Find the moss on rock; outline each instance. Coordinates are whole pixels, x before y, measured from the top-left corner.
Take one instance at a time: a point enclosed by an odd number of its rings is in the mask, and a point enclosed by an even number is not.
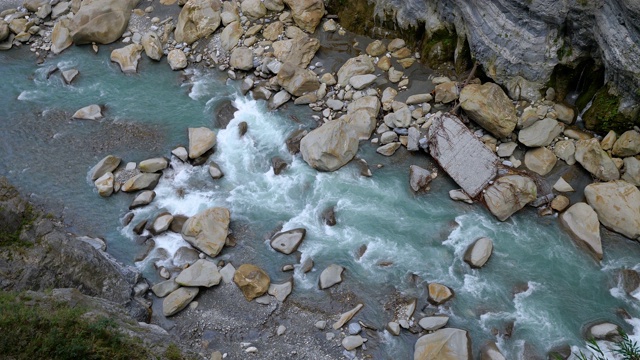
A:
[[[611,130],[621,133],[629,129],[638,124],[638,119],[634,119],[626,117],[619,112],[620,101],[620,97],[611,93],[608,85],[599,89],[593,98],[591,106],[584,114],[583,118],[586,128],[601,133],[605,133]]]

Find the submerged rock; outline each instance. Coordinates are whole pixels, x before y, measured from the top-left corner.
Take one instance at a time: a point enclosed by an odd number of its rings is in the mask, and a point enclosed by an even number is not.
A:
[[[530,178],[519,175],[507,175],[496,180],[493,185],[488,187],[483,197],[491,213],[497,217],[500,221],[504,221],[527,204],[537,198],[537,188],[534,182]]]
[[[420,337],[416,343],[414,349],[414,360],[469,360],[473,358],[471,355],[471,344],[467,332],[463,330],[453,328],[439,329],[433,333]]]
[[[269,288],[270,282],[269,276],[261,269],[254,265],[248,264],[242,264],[236,271],[234,275],[233,280],[240,289],[247,300],[250,301],[265,294]]]
[[[214,207],[205,210],[189,218],[185,223],[182,230],[182,235],[183,239],[201,251],[210,256],[214,257],[218,255],[224,246],[227,238],[230,219],[230,213],[228,209],[219,207]]]
[[[603,225],[612,230],[633,239],[640,240],[640,205],[640,190],[636,187],[624,181],[619,180],[605,183],[594,183],[587,186],[584,191],[587,201],[598,215],[598,219]]]

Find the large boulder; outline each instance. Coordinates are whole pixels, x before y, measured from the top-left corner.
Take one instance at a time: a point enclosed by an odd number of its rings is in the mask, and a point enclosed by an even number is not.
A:
[[[292,253],[297,250],[303,239],[306,233],[306,229],[302,228],[298,228],[278,233],[273,236],[270,243],[273,249],[287,255]]]
[[[307,67],[320,47],[320,43],[317,39],[308,37],[309,36],[300,36],[293,39],[283,40],[274,42],[273,45],[274,54],[281,63],[289,62],[300,67]]]
[[[356,134],[358,140],[368,140],[371,136],[376,126],[376,117],[371,116],[370,112],[364,109],[360,109],[356,111],[348,114],[341,118]]]
[[[342,282],[342,274],[345,268],[336,264],[331,264],[321,272],[319,280],[319,285],[320,289],[326,289],[339,283]]]
[[[263,3],[259,0],[244,0],[241,5],[241,9],[244,15],[253,20],[260,19],[266,15],[267,10]]]
[[[220,36],[220,43],[223,49],[227,51],[230,51],[238,45],[238,42],[242,36],[244,32],[242,26],[239,21],[235,21],[225,27]]]
[[[342,86],[346,86],[349,82],[350,78],[357,75],[372,74],[375,70],[375,68],[372,60],[369,56],[365,55],[361,55],[354,58],[349,59],[338,71],[337,75],[338,79],[338,83]]]
[[[270,281],[268,274],[256,266],[251,264],[242,264],[235,272],[233,280],[240,289],[247,300],[250,301],[266,293],[269,289]]]
[[[219,27],[221,20],[220,13],[222,5],[220,0],[190,0],[186,2],[179,15],[174,35],[177,42],[184,42],[190,44],[201,38],[208,36],[214,32]]]
[[[162,174],[154,173],[140,173],[127,180],[122,186],[121,190],[124,192],[133,192],[141,190],[149,189],[153,189],[157,184]]]
[[[177,313],[183,309],[195,298],[199,291],[198,287],[183,287],[179,288],[168,295],[163,301],[163,316],[171,316]]]
[[[200,286],[207,287],[211,287],[219,284],[222,278],[221,274],[219,272],[215,263],[204,259],[200,259],[184,270],[176,277],[175,282],[183,286],[189,286],[196,287]]]
[[[445,285],[437,283],[431,283],[428,287],[428,301],[435,305],[439,305],[445,303],[453,297],[453,293],[450,288]]]
[[[640,133],[634,130],[629,130],[622,134],[617,140],[614,145],[612,149],[612,153],[614,156],[623,157],[634,156],[640,153]]]
[[[189,218],[184,224],[182,230],[182,235],[183,239],[207,255],[213,257],[217,256],[224,247],[228,233],[230,218],[230,213],[228,209],[219,207],[214,207],[205,210]]]
[[[88,44],[93,42],[103,44],[109,44],[119,39],[127,28],[132,10],[137,4],[139,0],[84,0],[81,4],[80,8],[73,18],[70,28],[74,44]]]
[[[189,158],[194,159],[198,158],[206,152],[210,150],[216,143],[216,133],[209,129],[204,127],[198,128],[188,128],[189,138]]]
[[[471,354],[471,343],[467,332],[463,330],[452,328],[445,328],[423,336],[419,338],[414,347],[414,360],[469,360],[473,358]]]
[[[143,37],[141,43],[144,49],[146,55],[153,60],[158,61],[163,57],[163,51],[162,44],[157,34],[153,32],[147,32]]]
[[[492,214],[497,217],[500,221],[504,221],[527,204],[537,198],[537,187],[531,178],[519,175],[507,175],[498,179],[490,186],[486,190],[484,196],[484,200]]]
[[[310,33],[313,33],[324,15],[325,9],[323,0],[284,0],[284,2],[292,11],[292,16],[297,26]]]
[[[249,71],[249,70],[253,69],[253,53],[252,49],[245,47],[236,47],[232,52],[230,57],[229,64],[232,67],[239,70]]]
[[[524,162],[528,169],[542,176],[548,174],[554,167],[557,161],[557,159],[553,151],[550,150],[545,147],[541,147],[527,151],[525,155]]]
[[[600,232],[600,226],[597,213],[593,209],[592,207],[585,203],[579,202],[572,206],[559,216],[562,223],[569,231],[573,237],[586,245],[591,251],[595,253],[596,257],[601,261],[603,254]]]
[[[575,159],[588,171],[597,178],[604,181],[618,180],[620,176],[619,171],[612,159],[601,147],[597,139],[593,138],[594,139],[581,140],[576,143]]]
[[[429,185],[433,179],[432,173],[428,170],[423,168],[416,165],[411,165],[409,173],[409,183],[411,188],[414,192],[427,191]]]
[[[111,54],[110,59],[112,62],[116,62],[120,67],[121,71],[124,73],[136,73],[139,59],[140,59],[143,46],[139,44],[131,44],[122,48],[114,49]]]
[[[307,93],[317,91],[320,87],[320,83],[316,75],[313,71],[297,66],[294,64],[286,61],[281,67],[279,73],[278,71],[277,80],[278,84],[288,92],[295,96],[301,96]]]
[[[94,181],[101,177],[105,174],[113,171],[117,168],[121,161],[121,158],[111,155],[109,155],[99,161],[89,172],[89,176],[93,182]]]
[[[640,161],[635,157],[626,157],[623,161],[625,172],[621,178],[626,181],[635,186],[640,186]]]
[[[66,19],[61,19],[55,23],[51,35],[51,50],[54,54],[58,54],[73,44],[73,40],[70,29],[71,25],[70,20]]]
[[[471,267],[478,268],[482,267],[489,259],[492,253],[493,247],[493,241],[489,238],[483,237],[478,239],[468,247],[464,255],[464,261],[468,263]]]
[[[598,219],[603,225],[612,230],[622,234],[632,239],[640,240],[640,190],[636,187],[624,181],[619,180],[605,183],[594,183],[587,186],[584,191],[587,201],[598,215]]]
[[[524,129],[521,130],[518,135],[518,140],[523,144],[529,147],[537,147],[548,146],[564,129],[563,125],[554,119],[545,118]]]
[[[517,118],[514,106],[509,98],[499,86],[493,83],[486,83],[483,85],[471,84],[464,87],[461,92],[460,97],[460,102],[462,109],[466,112],[469,117],[485,129],[501,139],[507,136],[514,130],[517,123]]]
[[[335,171],[350,161],[356,155],[358,148],[358,137],[351,127],[342,119],[330,121],[315,129],[305,136],[300,143],[300,149],[304,160],[312,167],[321,171]]]

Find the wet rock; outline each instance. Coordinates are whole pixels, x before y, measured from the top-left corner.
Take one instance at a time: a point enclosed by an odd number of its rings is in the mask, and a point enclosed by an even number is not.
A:
[[[333,226],[336,225],[335,211],[333,206],[326,209],[322,212],[321,217],[324,223],[329,226]]]
[[[186,2],[179,15],[174,35],[177,42],[184,42],[190,44],[201,38],[211,35],[219,26],[221,22],[220,14],[222,6],[220,0],[190,0]]]
[[[273,249],[287,255],[292,253],[296,251],[299,246],[304,238],[306,231],[304,228],[299,228],[277,233],[273,236],[270,243]]]
[[[362,309],[364,305],[359,303],[356,307],[340,315],[339,319],[332,326],[333,330],[338,330],[341,328],[348,322]]]
[[[156,195],[155,191],[149,190],[145,190],[147,191],[143,191],[136,196],[132,202],[129,207],[130,210],[132,210],[139,207],[145,206],[152,202]]]
[[[419,338],[414,347],[414,360],[468,360],[472,359],[470,342],[467,331],[453,328],[439,329],[433,333],[425,335]]]
[[[290,153],[294,155],[300,152],[300,143],[302,139],[303,138],[308,134],[307,130],[301,129],[297,130],[296,130],[289,135],[286,141],[287,148]]]
[[[200,259],[184,270],[176,277],[175,282],[183,286],[200,287],[198,286],[207,287],[211,287],[219,284],[222,278],[216,266],[213,262],[204,259]]]
[[[78,45],[91,43],[108,44],[118,40],[125,31],[127,27],[132,10],[136,6],[136,1],[122,0],[107,0],[103,1],[84,1],[73,18],[72,23],[68,28],[73,30],[71,34],[74,43]]]
[[[194,288],[189,288],[183,287],[174,291],[167,296],[163,301],[163,315],[168,317],[173,315],[184,309],[197,295],[199,291],[198,287]]]
[[[236,47],[244,32],[241,23],[238,21],[234,21],[226,26],[222,32],[220,36],[220,43],[222,48],[228,52],[232,50]]]
[[[315,74],[310,70],[296,66],[297,65],[287,62],[285,62],[278,73],[277,78],[277,83],[288,92],[295,96],[301,96],[307,93],[316,91],[320,88],[320,84]]]
[[[167,230],[173,220],[173,216],[167,212],[163,212],[156,217],[153,221],[149,229],[153,235],[157,235]]]
[[[618,337],[618,326],[614,324],[610,323],[600,323],[602,324],[597,324],[590,327],[589,332],[590,336],[597,340],[607,340],[611,341],[616,337]]]
[[[614,145],[612,149],[612,155],[620,157],[625,157],[634,156],[640,153],[640,133],[634,130],[629,130],[622,134],[617,140]]]
[[[143,48],[141,44],[131,44],[122,48],[116,49],[111,52],[111,56],[110,58],[112,62],[116,62],[120,67],[121,71],[124,73],[136,73],[139,59],[140,59]]]
[[[557,159],[554,153],[550,150],[544,147],[534,149],[530,150],[525,154],[524,162],[528,169],[538,174],[543,176],[547,174],[552,170],[556,163]]]
[[[587,201],[597,214],[600,222],[609,229],[622,234],[632,239],[640,239],[640,206],[640,190],[636,187],[624,181],[617,180],[605,183],[594,183],[587,186],[584,191]]]
[[[354,76],[358,75],[362,75],[369,74],[373,73],[375,69],[372,60],[368,56],[364,55],[359,56],[354,58],[349,59],[339,70],[337,74],[338,82],[341,86],[345,86],[349,83],[349,79]]]
[[[222,101],[220,105],[216,106],[213,112],[215,114],[214,119],[214,126],[225,130],[229,123],[234,119],[235,113],[238,109],[234,106],[232,101],[226,100]]]
[[[357,335],[353,336],[348,336],[343,339],[342,342],[343,347],[347,350],[352,350],[357,348],[363,345],[364,341],[364,340],[361,336]]]
[[[185,223],[182,230],[182,235],[183,239],[201,251],[210,256],[214,257],[218,255],[224,246],[227,238],[230,219],[230,213],[228,209],[219,207],[214,207],[205,210],[190,218]]]
[[[167,60],[172,70],[181,70],[187,67],[188,64],[186,56],[181,49],[173,49],[168,53]]]
[[[504,356],[500,351],[497,346],[495,342],[491,341],[490,341],[481,348],[480,359],[481,360],[507,360]]]
[[[389,332],[390,333],[395,336],[399,336],[400,332],[400,327],[398,323],[396,322],[389,322],[387,325],[387,329]]]
[[[222,178],[224,175],[219,166],[215,162],[211,162],[209,165],[209,169],[208,170],[210,175],[212,179],[216,180]]]
[[[507,137],[514,129],[517,123],[517,119],[514,106],[511,101],[500,87],[493,83],[487,83],[483,85],[471,84],[464,87],[460,95],[460,101],[462,109],[466,112],[469,117],[481,126],[499,138]]]
[[[435,283],[430,283],[428,289],[429,287],[429,294],[428,298],[429,302],[434,304],[439,305],[444,303],[453,297],[453,292],[446,286],[441,284]]]
[[[172,150],[172,154],[182,161],[185,162],[188,160],[188,154],[187,149],[181,146]]]
[[[335,171],[350,161],[355,155],[358,149],[358,138],[354,131],[343,120],[339,119],[324,124],[320,127],[312,131],[303,138],[300,143],[300,149],[304,160],[312,167],[321,171]]]
[[[321,272],[319,280],[319,286],[321,290],[323,290],[342,282],[342,274],[344,269],[341,265],[331,264]]]
[[[531,126],[521,130],[518,135],[518,140],[523,144],[529,147],[541,147],[550,145],[555,138],[563,132],[564,126],[554,119],[546,118],[536,122]]]
[[[99,105],[90,105],[77,110],[72,116],[73,119],[88,120],[97,120],[103,117],[101,109]]]
[[[291,99],[291,95],[285,90],[281,90],[269,99],[268,104],[269,109],[275,110],[286,103]]]
[[[174,279],[170,279],[170,280],[163,281],[151,287],[152,292],[157,296],[157,297],[162,298],[166,296],[180,287],[180,285],[176,283]]]
[[[300,269],[303,273],[307,273],[313,269],[314,265],[314,263],[312,259],[310,258],[306,258],[300,265]]]
[[[64,83],[68,85],[72,83],[74,79],[78,76],[79,72],[77,69],[69,69],[61,72]]]
[[[109,197],[113,193],[114,187],[114,175],[109,172],[103,175],[95,181],[95,185],[97,189],[98,193],[101,197]]]
[[[291,280],[281,284],[276,284],[270,283],[268,290],[268,294],[275,297],[278,302],[284,302],[289,295],[291,294],[293,286],[293,280]]]
[[[118,166],[122,160],[120,158],[112,155],[109,155],[99,161],[89,172],[89,176],[93,182],[107,173],[113,172]]]
[[[471,267],[475,268],[479,268],[483,266],[489,259],[492,253],[493,247],[493,241],[489,238],[483,237],[478,239],[472,244],[468,247],[464,255],[464,261],[468,263]]]
[[[432,173],[425,169],[415,165],[411,165],[409,175],[409,181],[411,189],[415,192],[426,191],[429,185],[433,178]]]
[[[135,234],[140,235],[142,234],[147,224],[148,220],[143,220],[134,226],[133,231]]]
[[[296,25],[308,33],[313,33],[324,15],[325,9],[323,0],[284,0],[284,2],[291,10],[291,14]]]
[[[537,188],[534,182],[528,177],[517,175],[508,175],[500,178],[494,182],[494,184],[488,187],[484,195],[484,199],[489,209],[500,221],[504,221],[509,218],[512,214],[523,208],[527,204],[537,198]]]
[[[230,59],[229,64],[232,68],[240,70],[248,71],[253,69],[253,53],[252,49],[243,46],[241,47],[237,47],[232,51]]]
[[[248,129],[248,124],[245,122],[243,121],[238,124],[238,132],[240,137],[244,136],[246,133]]]
[[[581,140],[576,143],[576,149],[575,158],[584,168],[597,178],[604,181],[617,180],[620,176],[619,171],[612,159],[601,147],[597,139],[591,139],[587,140]]]
[[[598,260],[601,260],[603,255],[600,232],[600,226],[597,213],[586,203],[578,202],[571,207],[559,216],[562,223],[569,231],[569,232],[574,238],[583,243],[595,254]]]
[[[155,158],[144,160],[139,163],[138,168],[141,172],[152,173],[158,172],[163,170],[167,168],[169,163],[168,159],[162,157],[158,157],[160,158]]]
[[[141,173],[136,175],[128,180],[122,185],[121,190],[124,192],[134,192],[140,190],[153,189],[157,184],[162,174],[150,173]]]
[[[430,331],[434,331],[439,329],[443,327],[448,323],[449,317],[447,316],[433,316],[429,317],[425,317],[421,319],[418,324],[425,330]]]
[[[194,159],[198,158],[209,150],[213,148],[216,143],[216,135],[213,131],[209,129],[204,127],[198,128],[188,128],[189,136],[189,158]]]
[[[250,301],[266,293],[270,284],[270,278],[263,270],[254,265],[248,264],[243,264],[235,272],[233,280],[240,289],[247,300]]]

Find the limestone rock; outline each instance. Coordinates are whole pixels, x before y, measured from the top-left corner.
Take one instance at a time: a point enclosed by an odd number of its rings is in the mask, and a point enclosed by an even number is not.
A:
[[[474,202],[473,201],[463,190],[459,189],[449,190],[449,195],[452,200],[458,201],[462,201],[468,204],[472,204]]]
[[[375,68],[371,58],[365,55],[361,55],[354,58],[349,59],[338,71],[337,75],[338,79],[338,83],[342,86],[346,86],[349,82],[350,78],[357,75],[361,75],[370,74],[374,72]]]
[[[321,127],[312,131],[303,138],[300,143],[300,150],[305,161],[312,167],[321,171],[335,171],[350,161],[356,155],[358,148],[358,138],[356,134],[346,122],[340,119],[324,123]]]
[[[172,150],[172,155],[174,155],[179,159],[184,162],[186,162],[188,159],[188,153],[186,148],[182,146],[180,146]]]
[[[263,3],[259,0],[246,0],[242,2],[241,7],[243,14],[249,18],[254,20],[262,18],[266,15],[267,10]]]
[[[634,157],[628,157],[623,160],[625,172],[621,178],[631,184],[636,186],[640,186],[640,160]]]
[[[139,190],[152,189],[156,186],[162,174],[152,173],[141,173],[129,179],[123,184],[121,190],[124,192],[134,192]]]
[[[105,0],[103,1],[83,1],[79,9],[73,18],[72,23],[68,28],[73,30],[71,34],[74,44],[88,44],[94,42],[100,44],[108,44],[118,40],[127,28],[132,9],[135,7],[138,1],[134,0]]]
[[[315,74],[310,70],[296,66],[297,65],[285,61],[277,75],[277,80],[278,84],[291,94],[295,96],[301,96],[307,93],[316,91],[320,88],[320,84]]]
[[[377,78],[377,76],[373,74],[367,74],[363,75],[359,75],[353,76],[349,79],[349,83],[354,89],[359,90],[363,89],[375,82]]]
[[[618,326],[612,323],[602,323],[591,326],[589,329],[590,336],[595,339],[600,340],[610,340],[619,335]]]
[[[161,298],[166,296],[172,292],[180,288],[180,285],[176,283],[174,279],[170,279],[170,280],[163,281],[159,283],[154,285],[151,289],[154,294],[158,297]]]
[[[321,290],[326,289],[339,283],[342,282],[342,274],[344,269],[341,265],[332,264],[324,269],[321,274],[319,280],[319,286]]]
[[[601,148],[597,139],[590,139],[588,140],[581,140],[576,143],[576,149],[575,158],[582,166],[594,176],[599,179],[605,181],[615,180],[619,179],[620,174],[618,169],[613,161],[605,151]]]
[[[364,305],[359,303],[356,307],[340,315],[339,319],[332,326],[333,330],[338,330],[341,328],[348,322],[362,309]]]
[[[553,150],[555,155],[560,159],[565,161],[568,165],[572,165],[576,163],[575,154],[575,146],[573,140],[561,140],[556,143]]]
[[[253,69],[253,52],[250,48],[244,47],[236,47],[231,54],[229,65],[234,68],[240,70],[248,71]]]
[[[240,289],[247,300],[250,301],[266,293],[269,288],[270,282],[270,278],[263,270],[252,264],[243,264],[235,272],[233,280]]]
[[[172,70],[181,70],[187,67],[188,64],[186,56],[181,49],[173,49],[168,53],[167,58],[169,64]]]
[[[76,69],[71,69],[67,70],[63,70],[61,74],[64,81],[67,85],[71,84],[75,78],[79,75],[79,71]]]
[[[145,206],[152,202],[156,195],[155,191],[149,190],[145,190],[147,191],[143,191],[136,196],[129,207],[130,210],[140,207]]]
[[[155,158],[144,160],[139,163],[138,168],[141,172],[153,173],[161,171],[167,168],[169,164],[169,160],[163,157],[158,157],[160,158]]]
[[[614,145],[612,149],[612,155],[620,157],[625,157],[634,156],[640,153],[640,133],[634,130],[629,130],[622,134],[617,140]]]
[[[446,286],[441,284],[435,283],[430,283],[428,287],[429,293],[428,298],[429,302],[434,303],[432,304],[438,305],[442,304],[446,302],[453,297],[453,292]]]
[[[471,354],[471,344],[467,332],[463,330],[453,328],[439,329],[433,333],[425,335],[419,338],[415,345],[414,352],[414,360],[469,360],[473,358]]]
[[[464,255],[464,261],[468,263],[471,267],[478,268],[482,267],[489,259],[492,253],[493,247],[493,241],[489,238],[483,237],[478,239],[472,244],[468,247]]]
[[[82,108],[76,111],[72,116],[73,119],[90,120],[97,120],[103,118],[101,106],[93,104],[95,105],[90,105]]]
[[[240,22],[241,20],[238,11],[238,5],[236,2],[232,2],[225,1],[223,4],[220,16],[221,20],[223,26],[227,26],[235,21]]]
[[[204,127],[198,128],[188,128],[189,138],[189,148],[188,152],[191,159],[195,159],[199,157],[214,147],[216,143],[216,133],[209,129]]]
[[[384,156],[391,156],[400,148],[401,144],[398,142],[395,142],[381,146],[376,149],[376,152]]]
[[[553,189],[559,192],[571,192],[575,191],[572,186],[561,177],[560,177],[555,184],[554,183]]]
[[[353,350],[359,347],[364,343],[364,339],[361,336],[357,335],[353,335],[351,336],[347,336],[342,340],[342,344],[344,348],[348,351]]]
[[[273,236],[271,240],[271,247],[275,250],[287,255],[295,252],[304,238],[306,231],[304,228],[298,228],[278,233]]]
[[[51,50],[54,54],[58,54],[73,44],[73,39],[70,32],[69,27],[71,26],[70,21],[66,19],[63,19],[56,22],[53,28],[51,36]]]
[[[200,259],[190,266],[182,271],[175,279],[176,283],[183,286],[200,287],[211,287],[219,284],[222,278],[221,274],[219,272],[215,263],[204,259]]]
[[[109,155],[99,161],[89,172],[89,176],[92,181],[94,181],[101,177],[107,173],[112,172],[117,168],[121,161],[121,158],[111,155]]]
[[[500,87],[493,83],[487,83],[483,85],[471,84],[464,87],[461,92],[460,97],[461,106],[465,111],[469,117],[491,133],[500,138],[508,136],[514,129],[517,123],[517,119],[514,106],[511,101]]]
[[[293,286],[293,280],[291,280],[281,284],[276,284],[270,283],[268,290],[268,294],[275,297],[278,302],[284,302],[289,295],[291,294]]]
[[[373,57],[378,57],[386,53],[387,49],[383,42],[379,40],[375,40],[369,44],[366,49],[366,53]]]
[[[557,159],[554,153],[550,150],[544,147],[534,149],[530,150],[525,154],[524,162],[528,169],[542,176],[546,175],[548,173],[552,170],[556,163]]]
[[[163,49],[162,44],[157,34],[153,32],[147,32],[143,37],[141,43],[144,49],[146,55],[151,59],[157,61],[161,60],[163,53]]]
[[[423,191],[427,190],[428,186],[433,178],[431,172],[425,169],[415,165],[410,165],[409,180],[411,189],[415,192]]]
[[[359,109],[354,112],[348,114],[341,118],[356,134],[358,140],[368,140],[371,136],[374,130],[375,130],[376,120],[375,116],[371,116],[371,113],[365,109]]]
[[[488,187],[484,195],[484,199],[489,209],[500,221],[504,221],[527,204],[537,198],[537,188],[534,182],[530,178],[519,175],[507,175],[496,180],[493,185]]]
[[[156,217],[153,221],[149,229],[152,235],[157,235],[167,230],[170,226],[173,220],[173,216],[167,212],[163,212]]]
[[[435,100],[436,102],[445,104],[450,103],[458,99],[460,95],[460,91],[459,91],[457,83],[453,82],[448,82],[437,85],[435,88],[436,95]]]
[[[230,218],[230,213],[228,209],[219,207],[214,207],[205,210],[189,218],[185,223],[182,230],[182,235],[183,239],[204,253],[212,257],[217,256],[224,247],[228,233]]]
[[[177,313],[186,307],[197,295],[199,291],[198,287],[194,288],[187,288],[183,287],[174,291],[167,296],[163,301],[163,315],[168,317],[173,315]]]
[[[97,189],[99,195],[103,197],[109,197],[113,193],[114,187],[113,188],[114,182],[114,175],[110,172],[103,175],[95,181],[95,185]]]
[[[244,32],[240,21],[234,21],[225,27],[220,36],[220,43],[223,49],[227,51],[230,51],[238,45],[238,42],[242,36]]]
[[[222,277],[222,281],[226,284],[228,284],[232,282],[236,271],[235,267],[230,263],[227,263],[223,268],[219,270],[220,273]]]
[[[599,220],[603,225],[612,230],[622,234],[632,239],[640,239],[640,190],[636,187],[624,181],[612,181],[605,183],[594,183],[587,186],[584,191],[587,201],[596,212]]]
[[[595,253],[596,257],[601,261],[603,254],[600,232],[600,226],[596,212],[586,203],[578,202],[571,207],[559,216],[562,223],[569,231],[572,236],[577,240],[585,244],[591,251]]]
[[[448,323],[449,317],[447,316],[432,316],[428,317],[425,317],[419,320],[419,326],[425,330],[430,331],[434,331],[439,329],[443,327]]]
[[[215,162],[211,162],[209,165],[209,173],[212,178],[212,179],[216,180],[222,178],[224,175],[220,168]]]
[[[201,38],[206,37],[213,33],[219,27],[221,20],[220,13],[222,5],[220,0],[190,0],[186,2],[179,15],[174,35],[177,42],[184,42],[190,44]]]
[[[507,360],[504,356],[500,351],[497,346],[495,342],[491,341],[490,341],[482,347],[480,360]]]
[[[546,117],[545,119],[538,121],[529,127],[521,130],[518,135],[518,140],[523,144],[529,147],[542,147],[550,145],[553,140],[559,135],[561,134],[564,128],[562,124],[555,120]]]
[[[296,25],[305,31],[313,33],[324,15],[325,9],[323,0],[284,0],[284,3],[291,9],[291,13]]]

